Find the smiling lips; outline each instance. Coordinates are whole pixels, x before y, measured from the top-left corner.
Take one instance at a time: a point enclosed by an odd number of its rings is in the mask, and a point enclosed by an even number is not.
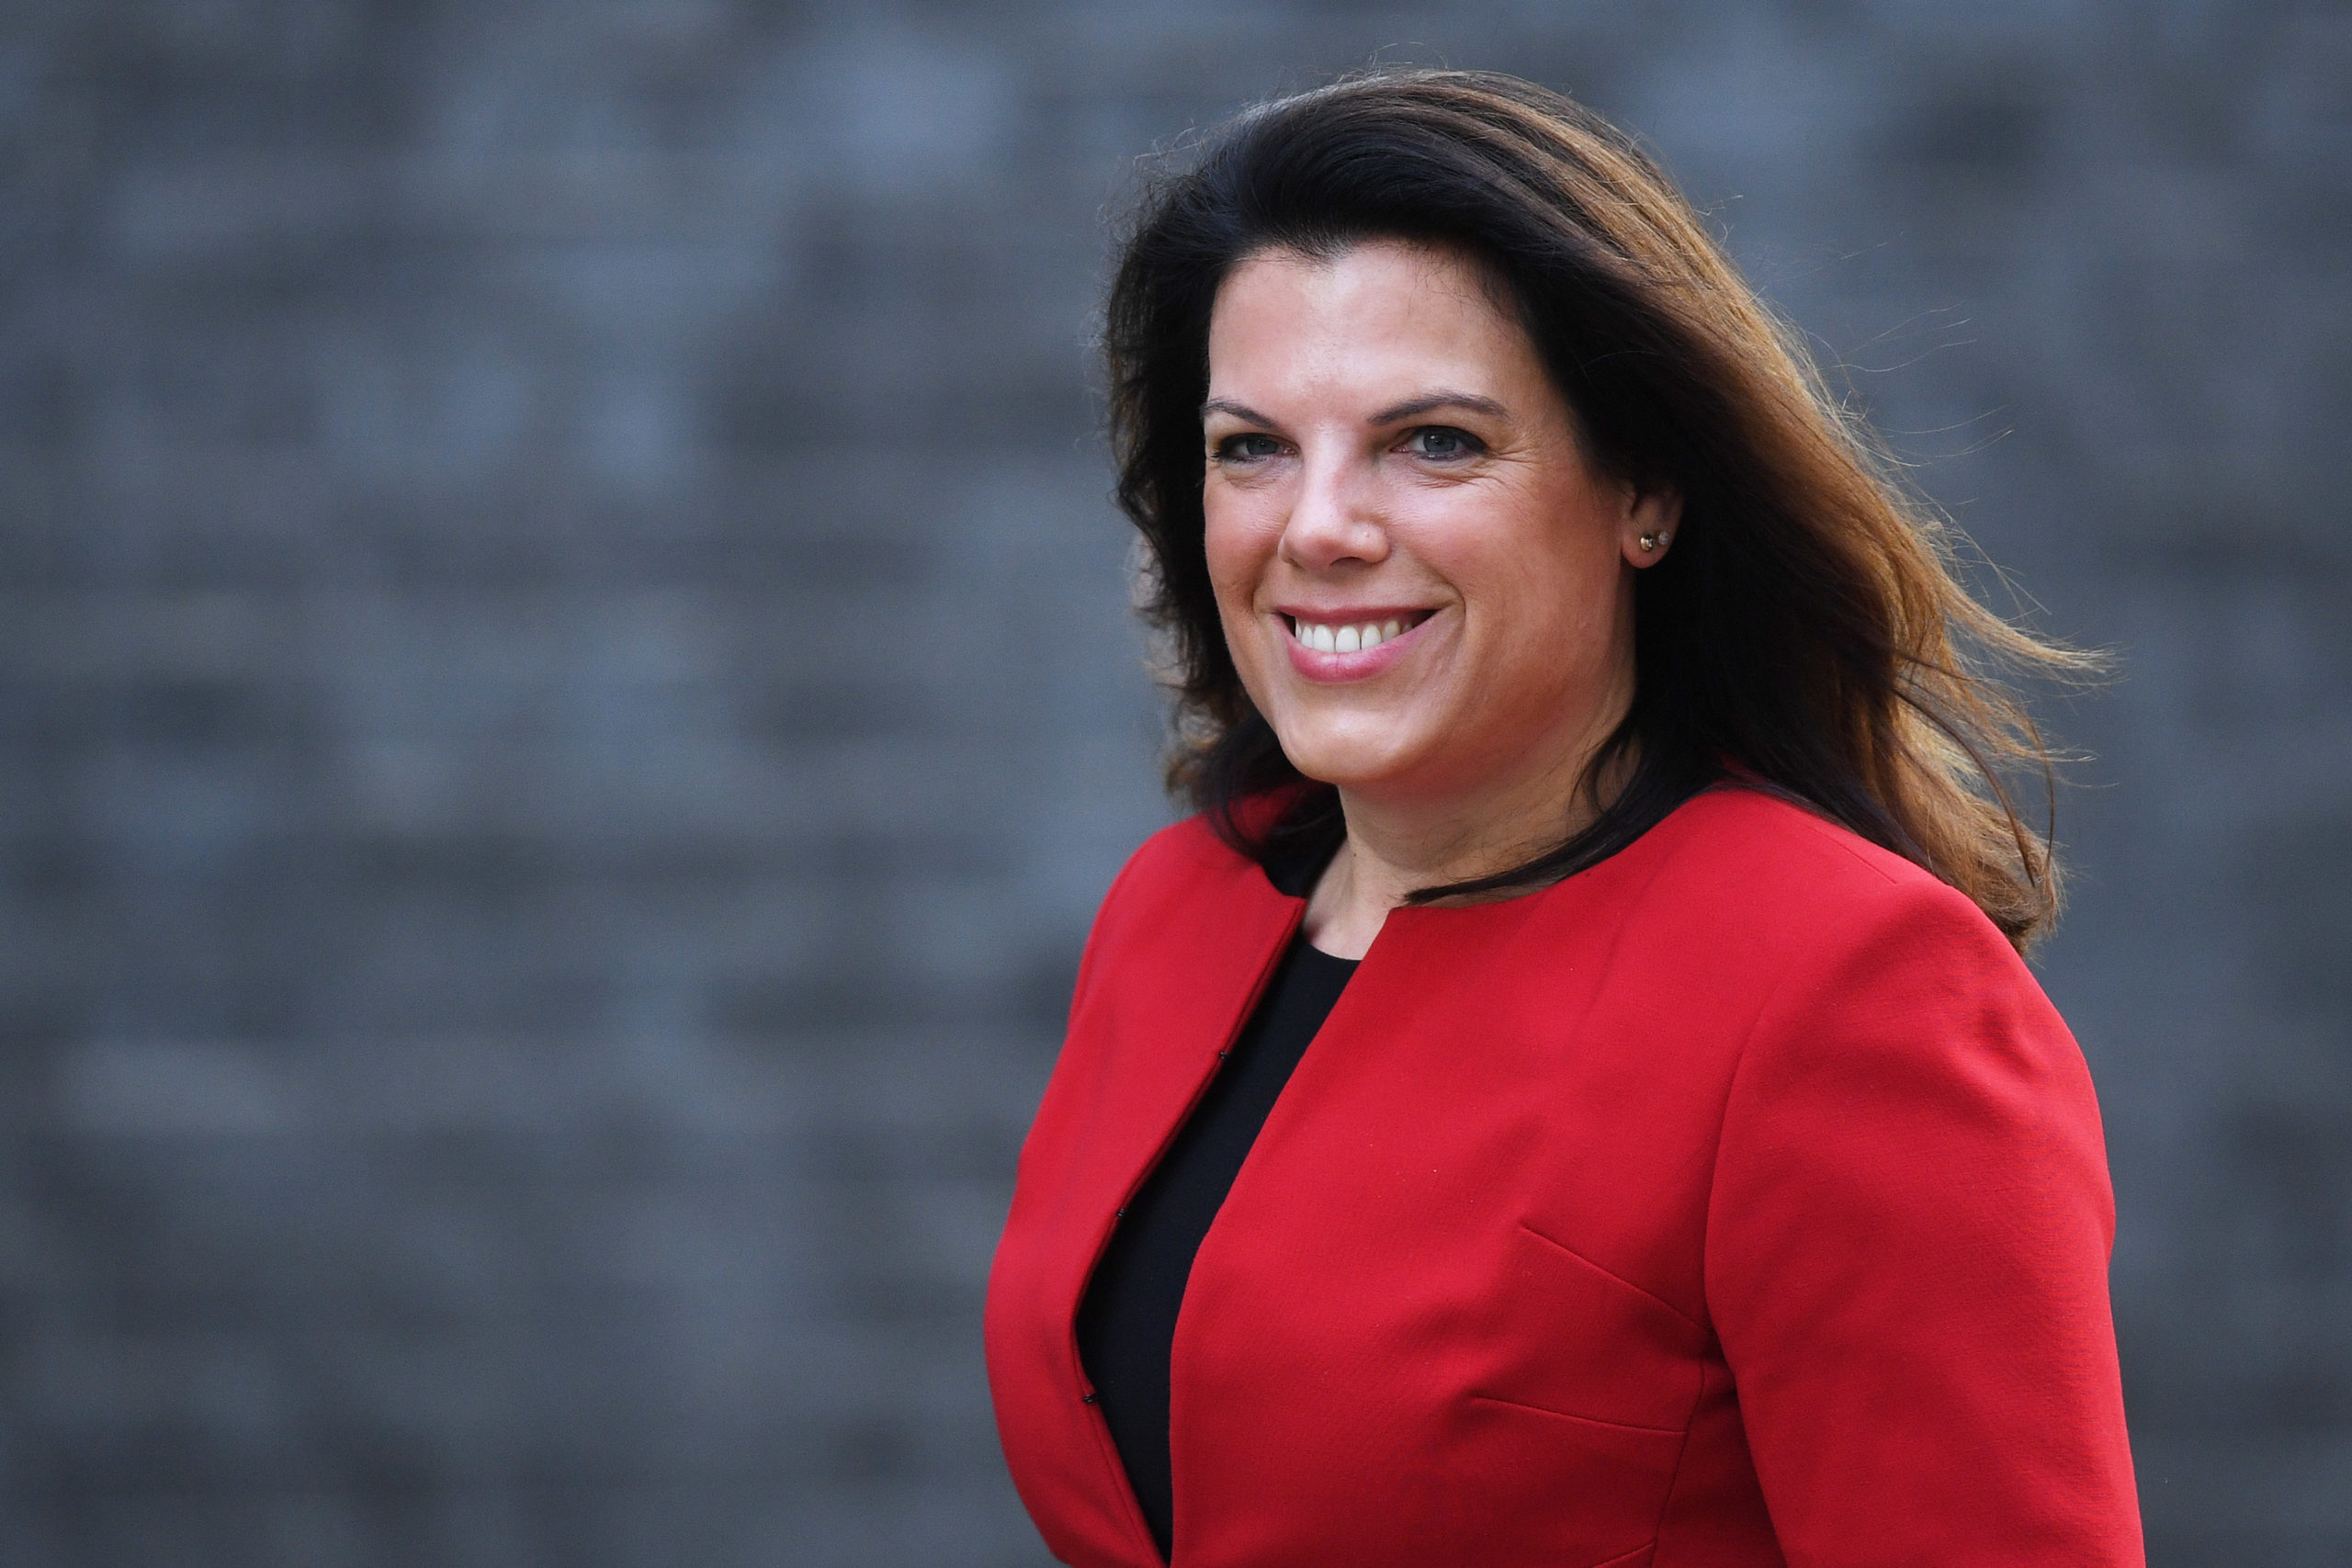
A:
[[[1304,674],[1322,680],[1362,678],[1387,666],[1402,650],[1394,646],[1427,622],[1433,611],[1423,609],[1406,611],[1370,611],[1337,614],[1326,618],[1311,618],[1309,615],[1284,613],[1283,616],[1288,626],[1294,665]],[[1365,658],[1385,650],[1387,657]]]

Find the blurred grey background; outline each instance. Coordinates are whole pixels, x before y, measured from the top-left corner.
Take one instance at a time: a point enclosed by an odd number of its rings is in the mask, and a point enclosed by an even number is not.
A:
[[[977,1340],[983,1277],[1088,918],[1125,852],[1166,817],[1087,349],[1107,229],[1142,154],[1258,96],[1379,58],[1507,69],[1571,91],[1638,130],[2052,631],[2123,652],[2126,680],[2046,716],[2097,758],[2062,803],[2076,899],[2041,968],[2098,1077],[2122,1214],[2114,1283],[2152,1559],[2162,1566],[2352,1563],[2352,8],[2241,3],[1165,5],[11,0],[0,11],[0,1562],[53,1564],[1034,1564],[1045,1561],[998,1458]]]

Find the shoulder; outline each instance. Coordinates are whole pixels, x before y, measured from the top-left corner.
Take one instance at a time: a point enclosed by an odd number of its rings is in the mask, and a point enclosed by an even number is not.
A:
[[[1189,950],[1219,928],[1227,915],[1242,908],[1283,903],[1256,863],[1220,838],[1205,817],[1195,815],[1157,831],[1132,853],[1104,895],[1081,957],[1076,990],[1082,1000],[1091,976],[1107,963],[1119,964],[1168,948]]]
[[[1641,847],[1648,852],[1640,905],[1647,918],[1700,936],[1725,959],[1746,954],[1778,974],[1843,950],[1925,942],[1950,958],[1962,955],[2023,978],[2027,973],[2007,941],[1970,898],[1924,868],[1802,807],[1754,789],[1728,785],[1699,795],[1662,823]]]
[[[1939,888],[1962,897],[1921,867],[1800,805],[1754,788],[1726,784],[1694,797],[1653,831],[1663,857],[1661,871],[1724,877],[1728,887],[1772,888],[1784,905],[1793,896],[1809,904],[1808,893],[1832,903],[1839,897],[1868,897],[1885,887]]]
[[[1205,816],[1197,815],[1182,819],[1154,833],[1132,853],[1105,894],[1099,919],[1139,914],[1204,896],[1214,897],[1252,878],[1264,879],[1257,863],[1220,838]]]
[[[1925,870],[1796,807],[1753,791],[1726,790],[1697,801],[1660,861],[1651,904],[1679,907],[1689,987],[1714,993],[1730,1073],[1721,1108],[1716,1195],[1745,1194],[1717,1214],[1752,1215],[1759,1183],[1804,1195],[1786,1213],[1791,1234],[1825,1215],[1881,1213],[1902,1183],[1925,1213],[1992,1170],[2073,1203],[2082,1236],[2100,1237],[2112,1226],[2096,1094],[2078,1045],[2024,961],[1973,901]],[[1672,934],[1654,924],[1652,943]]]
[[[1217,835],[1205,814],[1196,814],[1179,820],[1151,834],[1129,857],[1114,887],[1132,878],[1148,881],[1179,878],[1193,874],[1227,872],[1235,866],[1253,863]]]
[[[1902,1083],[1919,1100],[1965,1083],[1971,1095],[2016,1096],[2015,1104],[2047,1103],[2053,1091],[2094,1118],[2086,1073],[2072,1036],[2016,950],[1970,898],[1925,870],[1792,805],[1754,791],[1724,790],[1690,803],[1663,852],[1647,903],[1664,914],[1653,940],[1680,938],[1699,982],[1725,997],[1727,1020],[1745,1018],[1732,1110],[1777,1102],[1796,1083],[1888,1089]]]
[[[1963,1041],[2000,1041],[2071,1074],[2078,1055],[2062,1021],[2017,951],[1971,899],[1926,870],[1799,807],[1753,790],[1727,787],[1693,799],[1627,853],[1618,895],[1623,918],[1611,968],[1618,983],[1671,1002],[1736,1058],[1879,1061],[1892,1055],[1944,1054]]]

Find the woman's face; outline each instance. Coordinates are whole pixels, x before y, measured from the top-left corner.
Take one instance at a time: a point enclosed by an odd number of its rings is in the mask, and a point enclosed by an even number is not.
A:
[[[1245,685],[1297,768],[1363,798],[1437,806],[1555,781],[1563,799],[1589,750],[1620,719],[1633,691],[1633,569],[1664,557],[1664,544],[1645,552],[1639,536],[1671,525],[1672,498],[1640,494],[1597,473],[1586,461],[1571,413],[1521,328],[1495,306],[1475,265],[1450,251],[1374,241],[1320,261],[1277,249],[1245,259],[1222,285],[1212,315],[1204,425],[1206,551],[1226,637]]]

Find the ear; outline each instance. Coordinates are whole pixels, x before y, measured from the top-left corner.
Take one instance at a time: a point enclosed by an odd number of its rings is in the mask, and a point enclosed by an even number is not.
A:
[[[1679,492],[1668,489],[1630,491],[1620,527],[1621,554],[1628,564],[1639,570],[1653,566],[1668,555],[1681,518],[1682,502]]]

